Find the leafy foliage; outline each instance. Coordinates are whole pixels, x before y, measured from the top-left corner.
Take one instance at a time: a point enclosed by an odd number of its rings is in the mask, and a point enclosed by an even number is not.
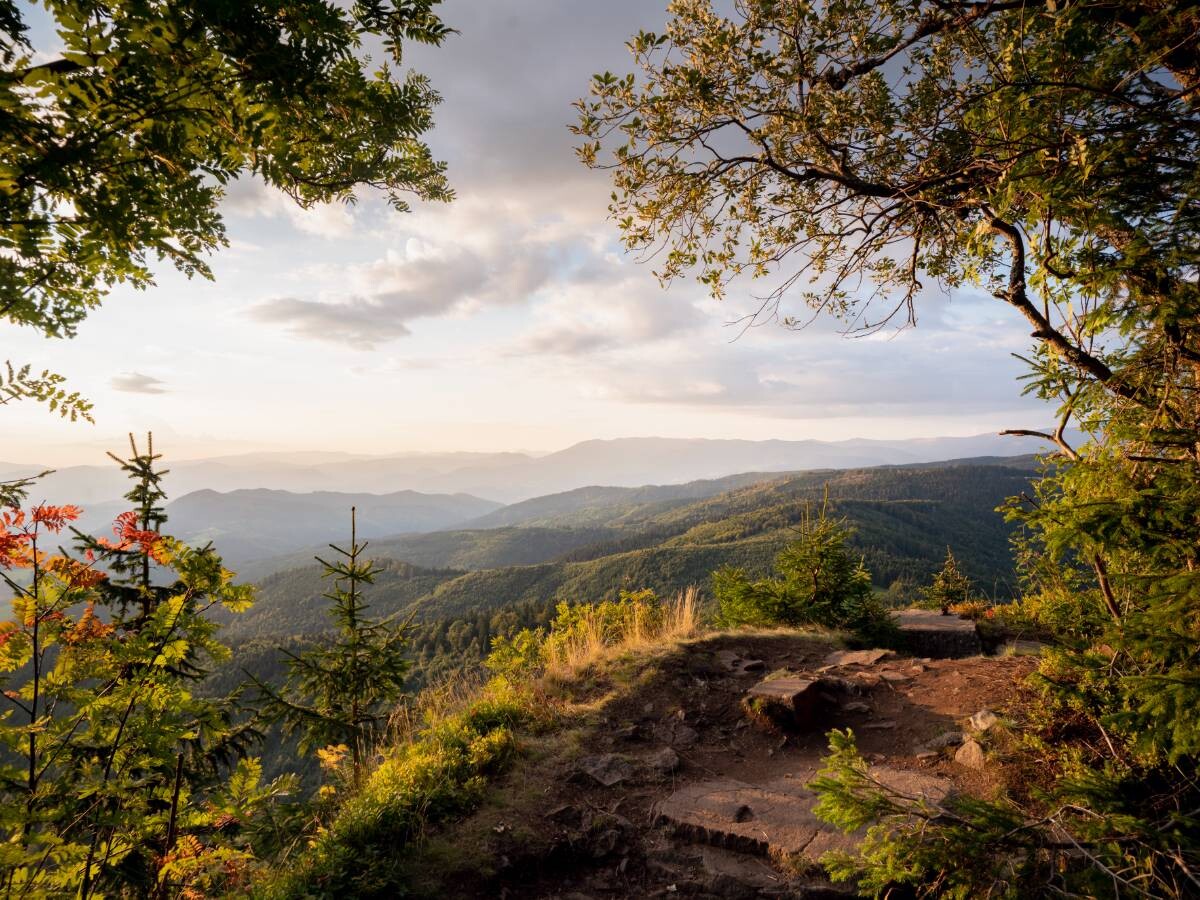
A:
[[[7,374],[0,376],[0,407],[24,399],[31,399],[46,404],[50,412],[56,412],[62,417],[74,422],[81,419],[88,422],[94,422],[92,415],[93,406],[77,392],[70,392],[63,386],[66,380],[63,376],[44,370],[39,374],[34,373],[29,363],[18,368],[6,361],[4,365]]]
[[[250,605],[251,589],[237,586],[211,550],[189,548],[159,533],[163,517],[154,512],[158,493],[153,449],[141,454],[136,448],[126,464],[142,507],[117,518],[112,539],[82,538],[83,557],[48,551],[81,510],[74,506],[9,508],[0,515],[0,577],[13,593],[13,619],[0,625],[0,669],[6,682],[0,738],[5,750],[0,788],[0,828],[4,835],[0,876],[8,891],[37,895],[171,892],[200,885],[234,886],[254,856],[247,840],[222,817],[229,803],[238,805],[236,820],[243,821],[287,791],[288,781],[260,787],[254,763],[244,762],[227,783],[221,775],[224,764],[244,754],[253,730],[233,723],[231,702],[196,698],[189,686],[228,655],[207,612],[219,606],[236,611]],[[30,577],[23,585],[7,572],[24,569]]]
[[[833,730],[829,735],[831,752],[810,787],[820,795],[814,813],[848,832],[866,828],[866,834],[857,853],[830,852],[821,861],[835,880],[853,880],[863,895],[884,896],[902,886],[916,889],[917,896],[967,899],[978,896],[978,884],[990,884],[991,896],[1010,898],[1029,896],[1020,890],[1040,875],[1047,860],[1039,860],[1036,847],[1024,846],[1019,836],[1031,829],[1013,804],[989,804],[965,795],[952,795],[942,806],[894,790],[873,776],[868,764],[859,753],[852,732]],[[951,857],[958,862],[953,868],[943,865]],[[951,823],[957,827],[932,827]]]
[[[433,200],[450,197],[442,168],[422,141],[439,98],[423,75],[400,73],[404,41],[440,44],[449,33],[434,11],[438,0],[376,1],[341,6],[318,0],[224,3],[51,0],[45,4],[63,47],[61,56],[46,60],[30,41],[20,4],[0,2],[0,107],[5,111],[0,143],[0,316],[54,336],[67,336],[117,282],[144,288],[153,282],[152,259],[166,260],[187,275],[211,276],[203,257],[226,241],[218,207],[226,184],[247,174],[283,191],[301,205],[353,199],[358,184],[382,188],[395,208],[404,209],[406,193]],[[374,67],[364,53],[366,41],[381,46],[385,64]]]

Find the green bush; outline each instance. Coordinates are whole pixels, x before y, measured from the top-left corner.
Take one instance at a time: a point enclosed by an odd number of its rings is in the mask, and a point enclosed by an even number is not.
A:
[[[295,898],[319,896],[368,897],[393,897],[403,895],[402,872],[403,850],[429,826],[470,812],[482,801],[490,776],[504,769],[516,752],[515,730],[533,721],[532,705],[526,696],[503,682],[492,682],[478,699],[460,712],[432,724],[414,740],[399,744],[368,778],[362,788],[343,803],[331,823],[321,831],[297,861],[262,889],[262,895],[271,898]]]
[[[841,521],[828,518],[823,508],[816,516],[807,515],[799,528],[799,536],[776,556],[774,577],[752,580],[742,568],[724,567],[713,573],[713,588],[718,604],[717,624],[723,627],[752,626],[817,626],[850,630],[871,641],[885,638],[894,629],[884,604],[873,592],[870,576],[861,560],[855,560],[845,546],[851,533]]]

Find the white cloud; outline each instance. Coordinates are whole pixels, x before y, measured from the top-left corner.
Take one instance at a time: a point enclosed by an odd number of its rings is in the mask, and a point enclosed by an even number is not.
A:
[[[167,393],[168,389],[165,382],[155,377],[139,372],[127,372],[114,376],[110,381],[110,386],[115,390],[121,392],[153,395]]]
[[[300,232],[318,237],[334,239],[349,237],[354,233],[356,222],[354,207],[343,203],[321,204],[306,208],[301,206],[283,192],[254,178],[244,177],[227,186],[223,207],[225,214],[249,218],[284,219]]]

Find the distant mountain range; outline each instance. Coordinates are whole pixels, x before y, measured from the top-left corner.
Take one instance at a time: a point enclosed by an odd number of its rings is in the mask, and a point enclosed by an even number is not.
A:
[[[815,505],[828,501],[834,514],[855,529],[850,546],[862,556],[879,590],[899,579],[925,584],[951,547],[965,570],[988,595],[1009,596],[1015,587],[1009,538],[1012,528],[995,509],[1006,498],[1026,490],[1035,467],[1029,456],[1003,461],[978,459],[949,464],[745,476],[672,488],[644,488],[619,495],[600,491],[578,491],[537,500],[543,514],[524,523],[460,529],[374,541],[368,553],[385,570],[368,593],[374,614],[414,614],[421,623],[460,619],[474,622],[506,607],[549,610],[556,600],[593,601],[613,596],[618,590],[648,587],[665,594],[693,585],[707,591],[713,570],[728,563],[764,574],[778,550],[795,537],[797,526]],[[239,568],[239,579],[258,581],[260,598],[247,614],[223,618],[232,642],[310,633],[327,627],[322,591],[329,587],[308,552]],[[509,520],[510,507],[486,516]]]
[[[763,473],[921,463],[970,457],[1023,455],[1043,449],[1038,441],[987,434],[968,437],[928,438],[891,441],[859,439],[840,441],[764,441],[640,438],[586,441],[544,456],[525,453],[414,453],[380,456],[317,452],[261,453],[168,462],[167,490],[175,498],[200,490],[226,492],[250,489],[267,489],[300,493],[325,492],[388,494],[404,491],[450,495],[465,494],[507,504],[595,485],[618,487],[677,484],[747,472]],[[64,467],[44,479],[32,498],[94,506],[116,500],[128,489],[125,479],[114,465]],[[0,481],[35,473],[45,468],[35,464],[0,463]]]
[[[423,494],[409,490],[382,495],[321,492],[299,494],[276,490],[258,489],[221,493],[209,490],[192,492],[167,505],[170,533],[193,545],[212,541],[227,563],[236,565],[240,562],[290,552],[296,548],[333,542],[343,547],[350,543],[350,508],[357,507],[357,530],[360,540],[413,532],[428,532],[455,526],[501,507],[498,503],[467,495]]]

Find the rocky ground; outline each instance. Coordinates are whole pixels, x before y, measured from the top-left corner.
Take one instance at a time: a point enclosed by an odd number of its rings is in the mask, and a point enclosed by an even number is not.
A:
[[[826,882],[815,862],[826,849],[851,846],[856,841],[814,818],[807,783],[820,767],[829,728],[853,728],[860,749],[882,779],[937,800],[951,790],[984,795],[997,789],[1000,776],[971,735],[989,729],[1017,697],[1036,660],[1026,655],[981,656],[949,659],[904,657],[882,651],[844,651],[827,639],[791,633],[720,634],[660,652],[614,661],[570,689],[577,706],[566,728],[528,739],[523,755],[477,815],[429,839],[412,864],[411,882],[417,892],[445,897],[499,897],[580,900],[620,897],[844,897],[848,888]],[[972,650],[960,634],[916,643],[926,653]]]

